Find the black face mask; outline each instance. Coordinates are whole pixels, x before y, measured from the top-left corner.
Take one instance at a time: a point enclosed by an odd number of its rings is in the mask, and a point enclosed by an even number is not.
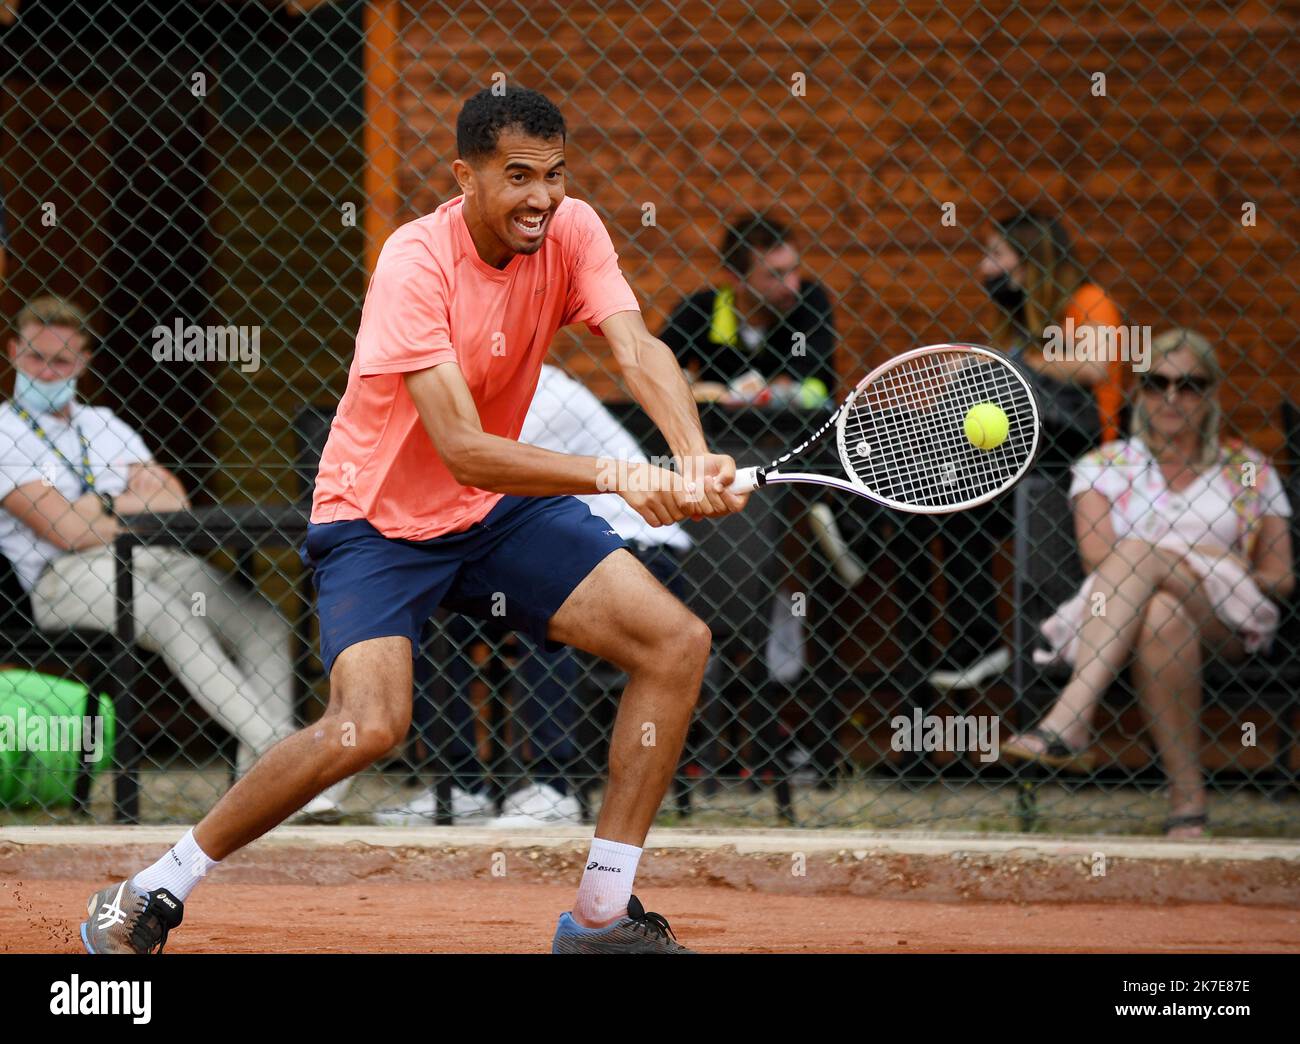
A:
[[[1014,319],[1019,319],[1022,313],[1026,298],[1025,290],[1012,282],[1010,275],[1006,273],[1001,273],[984,281],[983,286],[995,304],[1002,308]]]

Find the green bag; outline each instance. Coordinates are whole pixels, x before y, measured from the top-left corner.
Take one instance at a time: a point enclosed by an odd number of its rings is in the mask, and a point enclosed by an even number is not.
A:
[[[112,701],[102,693],[97,700],[97,717],[86,718],[89,692],[81,683],[26,670],[0,669],[0,808],[52,807],[69,805],[74,799],[75,783],[83,762],[93,777],[112,762],[116,725]]]

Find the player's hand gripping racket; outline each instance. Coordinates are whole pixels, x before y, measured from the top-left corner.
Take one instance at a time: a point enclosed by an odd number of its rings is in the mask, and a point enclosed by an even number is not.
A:
[[[767,466],[739,469],[729,491],[740,493],[776,483],[802,482],[834,487],[902,511],[932,514],[954,512],[988,502],[1011,488],[1026,473],[1037,453],[1041,432],[1040,411],[1033,389],[1015,364],[996,350],[972,344],[942,344],[910,350],[869,372],[829,420],[808,439]],[[787,462],[828,436],[833,427],[843,477],[786,470]]]

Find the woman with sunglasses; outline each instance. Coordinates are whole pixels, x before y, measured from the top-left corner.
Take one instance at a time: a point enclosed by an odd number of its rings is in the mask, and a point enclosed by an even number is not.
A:
[[[1171,787],[1167,836],[1199,837],[1207,824],[1206,797],[1200,762],[1201,669],[1206,652],[1232,661],[1270,646],[1280,616],[1277,606],[1294,588],[1288,502],[1276,472],[1265,457],[1240,443],[1221,440],[1218,388],[1223,375],[1209,340],[1189,330],[1171,330],[1154,339],[1149,370],[1141,375],[1128,439],[1107,444],[1076,462],[1070,491],[1081,558],[1087,577],[1079,593],[1041,625],[1051,651],[1034,657],[1041,662],[1066,661],[1074,666],[1070,680],[1040,725],[1003,743],[1004,755],[1060,767],[1089,769],[1088,747],[1097,703],[1128,663]]]

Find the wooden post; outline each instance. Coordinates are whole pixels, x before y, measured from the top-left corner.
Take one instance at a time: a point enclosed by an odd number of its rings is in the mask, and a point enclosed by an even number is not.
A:
[[[373,273],[384,241],[396,225],[399,203],[397,182],[399,158],[397,139],[399,131],[399,112],[395,96],[398,80],[397,38],[400,0],[371,0],[364,9],[365,124],[363,142],[367,163],[364,180],[365,197],[364,220],[367,275]]]

